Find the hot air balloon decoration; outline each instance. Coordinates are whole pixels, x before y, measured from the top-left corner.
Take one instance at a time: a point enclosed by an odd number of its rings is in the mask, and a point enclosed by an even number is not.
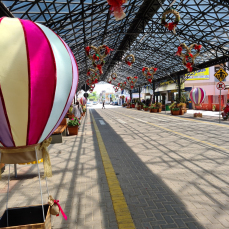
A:
[[[50,137],[54,131],[60,124],[68,110],[74,97],[78,83],[78,68],[74,56],[66,43],[57,35],[53,31],[41,24],[35,23],[31,21],[14,18],[9,18],[5,17],[0,19],[0,33],[5,35],[0,38],[0,70],[1,68],[0,80],[0,142],[2,146],[0,149],[0,162],[8,164],[27,163],[33,161],[37,161],[43,158],[44,168],[44,176],[48,177],[52,176],[51,165],[47,148],[51,141]]]
[[[88,100],[84,97],[81,97],[79,100],[80,104],[84,106],[85,104],[86,106],[87,101]]]
[[[201,104],[204,101],[206,94],[205,90],[201,88],[195,88],[191,90],[190,93],[190,98],[193,103],[197,105]]]

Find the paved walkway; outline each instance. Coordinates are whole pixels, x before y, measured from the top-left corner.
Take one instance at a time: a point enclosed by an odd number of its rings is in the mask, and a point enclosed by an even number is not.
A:
[[[61,216],[52,218],[53,229],[95,228],[114,229],[118,227],[110,193],[102,161],[95,130],[92,121],[91,113],[94,118],[118,180],[136,228],[154,229],[171,228],[206,228],[213,229],[229,228],[229,197],[228,193],[229,179],[228,174],[229,156],[228,125],[216,123],[212,118],[213,122],[202,121],[203,119],[192,119],[190,114],[177,117],[166,114],[156,114],[132,109],[119,108],[115,109],[90,109],[82,124],[79,135],[64,137],[64,143],[50,146],[50,152],[53,169],[53,177],[49,179],[49,191],[58,200],[69,218],[66,222]],[[40,204],[40,197],[36,166],[18,166],[18,179],[12,178],[10,184],[9,207]],[[6,198],[7,177],[8,167],[3,175],[0,184],[0,214],[4,211]],[[44,200],[47,199],[44,179],[42,185],[44,192]]]

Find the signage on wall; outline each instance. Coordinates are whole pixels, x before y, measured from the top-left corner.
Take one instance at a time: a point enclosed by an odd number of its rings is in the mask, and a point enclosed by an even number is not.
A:
[[[192,72],[185,74],[185,77],[188,77],[187,81],[188,80],[209,80],[210,76],[209,72],[209,68],[206,68],[202,69]]]
[[[224,71],[225,70],[221,68],[213,75],[220,81],[222,81],[227,77],[228,73]]]

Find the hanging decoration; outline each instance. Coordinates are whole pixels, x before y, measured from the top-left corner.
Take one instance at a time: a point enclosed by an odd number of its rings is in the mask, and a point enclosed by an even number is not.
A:
[[[152,81],[153,77],[157,70],[157,68],[152,67],[148,68],[150,67],[143,67],[142,69],[142,73],[145,77],[148,82],[151,83],[152,83]]]
[[[134,62],[135,62],[135,58],[133,54],[129,54],[131,55],[127,55],[125,58],[125,61],[127,65],[131,67]]]
[[[118,83],[118,87],[122,90],[124,90],[126,86],[126,82],[122,82],[124,83]]]
[[[115,92],[118,92],[119,88],[120,87],[114,86],[113,87]]]
[[[110,52],[113,51],[114,51],[114,50],[110,48],[106,45],[102,45],[97,48],[97,52],[100,56],[102,60],[109,55],[110,55]],[[103,54],[100,53],[103,51]]]
[[[93,61],[92,64],[95,69],[98,70],[100,75],[104,73],[103,72],[102,67],[104,66],[105,62],[104,60],[101,60],[97,61]]]
[[[114,50],[110,48],[106,45],[102,45],[98,47],[98,48],[94,46],[89,46],[85,47],[85,51],[88,58],[94,62],[95,61],[102,60],[109,55],[111,51],[112,51]],[[90,54],[91,51],[93,51],[93,54]],[[101,54],[101,51],[103,51],[103,54]]]
[[[125,96],[123,95],[119,97],[121,98],[119,99],[125,99]]]
[[[111,76],[112,80],[116,80],[117,76],[117,74],[116,73],[112,73]]]
[[[111,84],[112,80],[110,77],[107,81],[110,85]]]
[[[130,88],[133,89],[137,81],[138,77],[136,76],[132,77],[127,77],[127,80],[130,85]]]
[[[201,104],[204,101],[206,94],[205,90],[201,88],[195,88],[191,90],[190,93],[190,98],[193,103],[197,105]]]
[[[92,79],[99,79],[100,75],[100,74],[97,73],[95,69],[89,68],[87,72],[87,75]]]
[[[124,9],[122,5],[128,1],[126,0],[107,0],[108,4],[110,5],[110,9],[109,9],[111,14],[113,14],[116,20],[117,21],[122,20],[126,15],[123,10]]]
[[[190,47],[187,47],[185,43],[181,43],[179,47],[178,45],[178,50],[175,54],[181,57],[182,57],[182,62],[184,66],[188,69],[188,72],[190,72],[193,70],[193,66],[195,61],[195,59],[198,55],[199,57],[200,51],[202,47],[201,45],[195,44],[190,45]],[[193,48],[196,50],[196,54],[192,54],[191,52]],[[186,53],[182,53],[183,48],[184,49],[186,50]]]
[[[163,13],[161,21],[162,24],[171,31],[174,31],[172,32],[176,33],[175,30],[175,29],[178,24],[180,20],[180,17],[179,12],[178,12],[174,9],[172,8],[168,8],[170,9],[166,9]],[[168,14],[172,14],[175,15],[175,21],[170,23],[167,23],[166,21],[166,17]]]
[[[66,43],[57,35],[51,30],[43,25],[27,20],[4,17],[0,19],[0,30],[5,32],[0,41],[1,52],[0,59],[0,64],[1,74],[0,78],[1,98],[0,107],[1,116],[0,123],[1,128],[0,133],[0,142],[5,147],[0,148],[1,162],[7,164],[28,163],[36,160],[35,148],[37,150],[38,161],[43,158],[44,170],[44,177],[52,177],[51,164],[47,148],[51,141],[50,137],[54,131],[60,124],[68,110],[74,97],[78,82],[78,68],[74,56]],[[14,109],[18,107],[17,112]]]

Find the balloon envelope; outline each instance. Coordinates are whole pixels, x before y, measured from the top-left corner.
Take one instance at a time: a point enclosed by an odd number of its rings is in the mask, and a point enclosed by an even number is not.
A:
[[[190,93],[190,98],[194,104],[200,104],[204,101],[206,94],[205,90],[201,88],[195,88],[191,90]]]
[[[5,17],[0,19],[0,51],[0,143],[6,147],[16,147],[37,144],[48,138],[61,122],[65,115],[74,97],[78,82],[78,68],[73,54],[65,42],[51,30],[43,25],[31,21]]]

